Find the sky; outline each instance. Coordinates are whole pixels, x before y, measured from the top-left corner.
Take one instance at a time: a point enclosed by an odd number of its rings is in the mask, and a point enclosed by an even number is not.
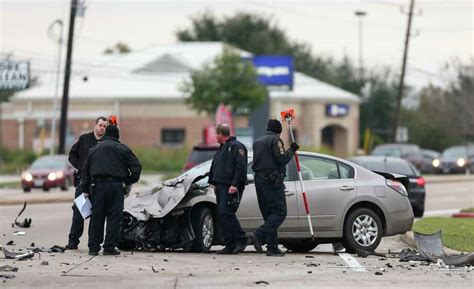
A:
[[[357,9],[368,13],[362,20],[362,44],[363,62],[366,69],[380,69],[388,65],[395,72],[400,72],[410,0],[392,0],[311,0],[302,1],[266,0],[223,0],[217,1],[195,0],[85,0],[86,9],[84,17],[77,18],[74,54],[74,61],[84,64],[91,63],[107,48],[120,41],[127,43],[134,50],[140,50],[151,46],[176,42],[175,32],[179,29],[190,27],[190,17],[210,10],[218,18],[231,16],[238,12],[249,12],[270,17],[280,28],[284,29],[291,40],[310,45],[314,54],[334,57],[340,59],[347,54],[357,65],[359,53],[359,18],[353,14]],[[416,0],[408,56],[407,83],[416,87],[421,87],[431,82],[442,86],[451,77],[443,68],[445,63],[457,58],[464,62],[473,57],[474,37],[474,8],[472,0]],[[55,70],[58,46],[48,35],[48,28],[55,19],[62,19],[66,33],[69,19],[70,0],[0,0],[0,54],[12,54],[17,58],[31,60],[33,70]]]

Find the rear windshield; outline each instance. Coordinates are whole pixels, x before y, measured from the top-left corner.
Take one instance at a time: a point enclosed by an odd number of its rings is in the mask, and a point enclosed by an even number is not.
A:
[[[419,173],[412,165],[407,162],[395,161],[376,161],[378,162],[370,161],[371,162],[364,161],[362,165],[370,170],[375,171],[376,171],[392,173],[405,175],[410,176],[417,176],[420,174]]]
[[[217,150],[198,150],[194,149],[191,154],[189,158],[188,162],[190,162],[199,164],[211,159],[212,159],[215,154]]]
[[[401,154],[401,150],[399,147],[391,146],[379,146],[381,147],[376,147],[372,153],[372,155],[387,156],[392,156],[399,157],[403,154]]]

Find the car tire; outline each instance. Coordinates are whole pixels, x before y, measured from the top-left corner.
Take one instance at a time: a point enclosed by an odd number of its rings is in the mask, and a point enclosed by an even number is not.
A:
[[[61,191],[67,191],[69,187],[71,182],[70,182],[68,178],[66,178],[64,182],[64,185],[60,187]]]
[[[318,246],[318,243],[310,239],[305,239],[303,240],[294,240],[286,241],[282,242],[282,245],[289,250],[295,253],[304,253],[308,252],[312,250]]]
[[[371,252],[377,248],[382,238],[382,231],[383,229],[380,217],[372,210],[368,208],[357,208],[349,213],[346,217],[344,224],[342,243],[348,253],[356,253],[358,250]]]
[[[23,187],[23,192],[26,193],[30,193],[31,192],[31,188],[29,187]]]
[[[424,212],[424,208],[414,207],[413,208],[414,217],[418,217],[419,218],[423,217]]]
[[[51,189],[48,187],[43,187],[43,191],[46,192],[47,192]]]
[[[195,236],[191,249],[191,251],[195,252],[199,252],[206,253],[210,252],[215,236],[215,218],[210,209],[205,207],[202,207],[192,211],[191,220],[192,225]]]

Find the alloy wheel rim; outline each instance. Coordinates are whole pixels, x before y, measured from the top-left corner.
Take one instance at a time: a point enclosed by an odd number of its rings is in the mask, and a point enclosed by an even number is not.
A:
[[[204,219],[202,227],[202,236],[203,244],[204,246],[209,247],[212,245],[213,236],[213,232],[214,228],[212,216],[208,215],[204,218]]]
[[[367,247],[375,243],[378,237],[378,227],[376,222],[371,216],[367,215],[359,215],[354,221],[352,227],[352,232],[354,240],[361,246]]]

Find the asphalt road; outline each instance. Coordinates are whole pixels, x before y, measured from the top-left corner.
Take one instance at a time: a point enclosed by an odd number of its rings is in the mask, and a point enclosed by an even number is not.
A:
[[[466,269],[448,270],[435,265],[427,266],[419,264],[413,267],[407,263],[399,262],[397,258],[371,256],[364,258],[352,255],[357,264],[355,268],[343,267],[348,265],[343,259],[344,255],[335,255],[329,245],[321,245],[311,252],[304,254],[289,253],[283,258],[268,257],[258,254],[250,247],[242,254],[235,256],[178,252],[152,253],[142,252],[124,252],[119,256],[98,256],[91,259],[86,246],[87,235],[83,237],[78,251],[68,251],[61,253],[35,255],[33,259],[24,261],[16,261],[0,258],[0,266],[8,264],[19,268],[18,272],[0,272],[0,274],[14,274],[16,278],[10,279],[0,278],[0,288],[62,288],[66,287],[93,288],[237,288],[255,287],[276,288],[380,288],[384,287],[401,288],[473,288],[473,272]],[[21,206],[0,206],[0,245],[12,240],[17,245],[5,247],[16,250],[31,246],[48,248],[54,245],[65,245],[70,224],[71,212],[70,203],[30,204],[22,217],[32,217],[32,228],[22,229],[26,235],[20,236],[13,234],[20,228],[12,228],[11,225]],[[444,210],[472,206],[472,192],[466,184],[428,184],[428,194],[427,204],[431,210]],[[389,250],[398,250],[408,247],[397,236],[384,238],[376,252],[387,254]],[[7,192],[1,191],[0,194],[24,194],[19,192]],[[64,194],[68,193],[54,191],[50,193]],[[448,192],[456,197],[447,196]],[[41,265],[45,260],[48,265]],[[44,193],[33,191],[39,195]]]

